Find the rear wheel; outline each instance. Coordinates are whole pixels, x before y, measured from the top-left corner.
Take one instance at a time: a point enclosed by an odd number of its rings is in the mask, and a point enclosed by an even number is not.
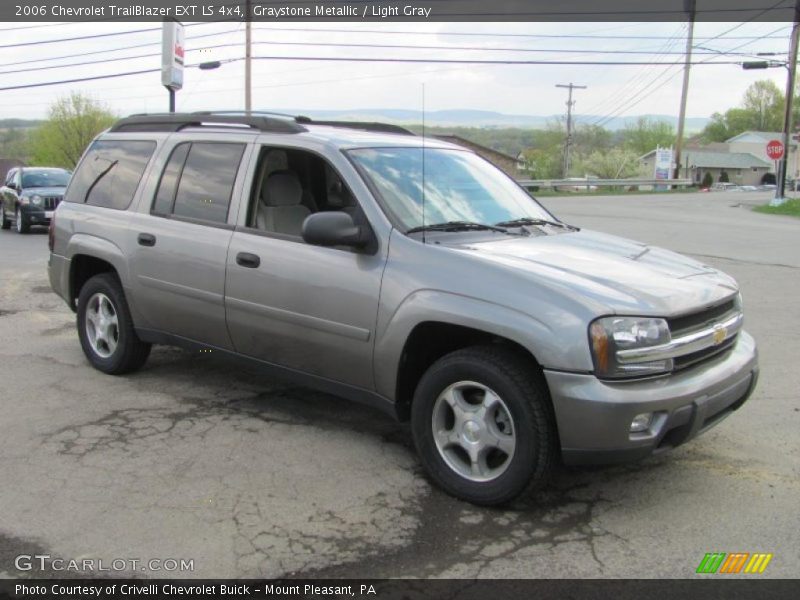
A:
[[[108,273],[103,273],[90,278],[81,288],[78,299],[77,326],[82,349],[87,358],[96,369],[109,374],[123,374],[137,370],[144,364],[150,352],[151,345],[143,342],[136,335],[128,306],[121,286],[116,276]]]
[[[21,210],[19,206],[18,208],[17,206],[15,216],[15,226],[17,233],[24,234],[28,233],[30,230],[30,226],[29,222],[27,218]]]
[[[555,454],[555,431],[546,386],[536,366],[505,347],[479,346],[452,352],[433,364],[423,376],[417,388],[412,405],[412,434],[424,468],[435,482],[452,495],[477,504],[494,505],[509,501],[526,491],[542,485],[550,473]]]

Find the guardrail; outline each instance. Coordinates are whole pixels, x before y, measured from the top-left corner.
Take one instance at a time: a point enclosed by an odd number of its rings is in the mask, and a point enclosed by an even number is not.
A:
[[[691,179],[592,179],[588,180],[564,179],[553,179],[551,180],[518,180],[519,184],[526,188],[532,187],[547,188],[566,187],[590,189],[591,186],[628,187],[651,186],[688,186],[694,183]]]

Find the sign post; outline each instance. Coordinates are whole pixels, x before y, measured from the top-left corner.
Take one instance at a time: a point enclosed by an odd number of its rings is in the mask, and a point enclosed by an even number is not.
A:
[[[175,112],[175,92],[182,88],[183,78],[185,47],[184,27],[181,23],[171,20],[165,20],[162,29],[162,55],[161,78],[162,83],[167,89],[169,93],[169,112]]]

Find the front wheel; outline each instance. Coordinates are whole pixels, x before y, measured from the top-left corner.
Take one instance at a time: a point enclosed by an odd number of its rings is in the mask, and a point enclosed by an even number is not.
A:
[[[104,273],[90,278],[80,290],[78,301],[77,322],[78,332],[82,348],[88,360],[96,369],[109,374],[123,374],[137,370],[144,364],[150,352],[151,345],[141,341],[135,333],[131,316],[121,285],[115,275]]]
[[[22,234],[27,234],[30,230],[30,225],[26,217],[19,207],[17,207],[15,215],[15,224],[17,233]]]
[[[481,505],[495,505],[507,502],[528,490],[541,486],[550,473],[556,453],[556,434],[546,386],[536,365],[508,349],[497,346],[475,346],[448,354],[433,364],[423,376],[414,395],[411,420],[414,442],[425,470],[438,485],[454,496]]]

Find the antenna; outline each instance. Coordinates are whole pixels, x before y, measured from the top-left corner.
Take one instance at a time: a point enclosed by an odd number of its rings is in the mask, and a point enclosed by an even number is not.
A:
[[[423,81],[422,86],[422,163],[422,241],[424,245],[426,243],[425,220],[425,147],[426,125],[425,93],[425,84]]]

